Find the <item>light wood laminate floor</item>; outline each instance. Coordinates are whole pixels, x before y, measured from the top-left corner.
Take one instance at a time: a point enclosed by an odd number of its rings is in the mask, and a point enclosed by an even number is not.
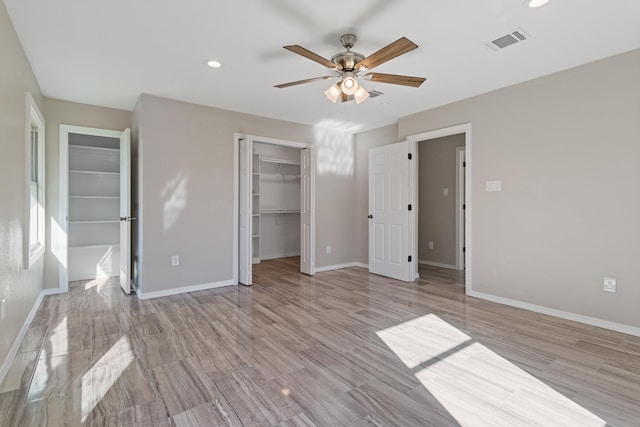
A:
[[[326,272],[310,277],[296,273],[298,258],[267,261],[254,267],[254,286],[225,288],[145,301],[122,294],[115,279],[73,283],[66,295],[46,297],[0,390],[0,426],[82,425],[101,426],[337,426],[640,426],[640,338],[466,297],[461,273],[435,268],[422,268],[420,280],[408,284],[369,274],[362,267]]]

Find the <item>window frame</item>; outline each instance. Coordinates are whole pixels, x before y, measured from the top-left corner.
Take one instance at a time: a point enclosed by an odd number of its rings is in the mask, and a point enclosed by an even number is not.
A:
[[[26,96],[26,103],[25,150],[26,154],[25,173],[25,219],[23,233],[24,239],[23,243],[24,251],[24,265],[27,270],[44,255],[45,249],[45,199],[46,195],[45,188],[46,181],[45,170],[45,121],[32,95],[27,91]],[[37,196],[35,216],[32,210],[31,201],[34,185]],[[37,132],[37,140],[34,145],[32,133],[35,128]],[[36,182],[32,181],[34,174],[34,166]],[[33,151],[34,147],[36,151],[34,156]],[[35,237],[33,234],[32,230],[35,230]]]

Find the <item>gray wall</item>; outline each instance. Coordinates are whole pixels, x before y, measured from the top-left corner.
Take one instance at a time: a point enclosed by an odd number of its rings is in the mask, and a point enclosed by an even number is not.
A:
[[[35,302],[43,288],[43,262],[42,258],[26,271],[23,267],[23,232],[25,224],[27,185],[26,180],[26,162],[27,148],[25,131],[27,123],[26,108],[26,92],[30,91],[44,116],[41,92],[7,13],[4,2],[0,2],[0,55],[2,62],[0,69],[0,222],[0,299],[6,299],[6,318],[0,322],[0,364],[4,363],[10,348],[18,334]]]
[[[472,122],[472,158],[466,158],[472,167],[472,283],[475,291],[637,327],[640,326],[639,304],[640,298],[640,221],[637,216],[640,209],[640,71],[640,49],[627,53],[403,118],[399,122],[399,138],[466,122]],[[602,292],[604,275],[617,278],[618,293]],[[487,180],[501,180],[503,190],[499,192],[484,192]]]
[[[46,167],[47,189],[46,201],[47,217],[46,231],[47,241],[47,250],[45,254],[45,288],[58,288],[58,276],[60,264],[58,258],[51,250],[52,238],[52,224],[61,224],[61,219],[59,213],[59,140],[60,124],[72,125],[122,131],[131,126],[131,112],[48,98],[44,98],[44,107],[43,111],[46,121]]]
[[[138,157],[137,191],[141,208],[138,214],[138,287],[144,293],[230,280],[233,276],[233,212],[234,132],[318,144],[319,148],[330,146],[336,149],[337,135],[320,132],[312,127],[146,95],[142,95],[134,111],[134,152]],[[353,169],[324,167],[317,175],[316,188],[318,203],[316,207],[316,267],[353,261],[353,239],[348,236],[353,223],[351,213],[354,176]],[[180,267],[170,267],[171,255],[180,255]],[[342,154],[349,152],[350,139],[341,143]],[[327,244],[332,244],[333,254],[326,255],[324,249]],[[320,150],[320,155],[327,166],[327,150]],[[354,159],[351,149],[351,166]]]
[[[456,178],[456,148],[465,145],[465,134],[458,134],[417,143],[418,157],[418,260],[451,266],[456,266],[456,201],[457,197]],[[429,249],[428,245],[429,241],[433,242],[433,248]],[[443,192],[445,188],[449,191],[446,197]]]

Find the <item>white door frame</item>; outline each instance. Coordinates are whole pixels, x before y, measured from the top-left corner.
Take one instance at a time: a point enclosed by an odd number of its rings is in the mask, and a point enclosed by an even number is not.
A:
[[[410,152],[416,152],[416,143],[442,137],[459,134],[465,134],[465,149],[466,167],[464,168],[465,198],[464,203],[466,206],[464,241],[465,253],[465,293],[469,296],[472,292],[472,200],[471,194],[472,182],[472,123],[462,124],[407,136],[410,146]],[[413,200],[410,202],[416,206],[418,198],[418,179],[415,166],[410,171],[410,196]],[[413,223],[414,229],[414,234],[418,229],[418,216],[415,214]],[[418,241],[416,238],[413,243],[414,247],[414,253],[418,254]],[[415,270],[416,277],[418,277],[418,265],[416,262]]]
[[[52,251],[57,254],[59,265],[59,271],[58,275],[59,285],[59,292],[63,293],[68,291],[68,163],[69,133],[78,134],[107,137],[119,139],[122,135],[123,131],[94,128],[61,124],[59,131],[59,230],[52,232]]]
[[[308,148],[315,150],[313,144],[266,137],[238,133],[234,133],[234,171],[233,186],[234,190],[233,211],[233,284],[238,286],[239,272],[239,204],[240,196],[239,173],[239,148],[240,140],[244,139],[248,140],[250,144],[257,142],[283,146],[301,149]],[[314,220],[315,212],[312,215],[311,240],[311,274],[315,274],[315,222]],[[315,168],[312,164],[311,197],[312,206],[315,206]],[[247,170],[248,175],[247,179],[251,179],[251,170]],[[311,159],[316,159],[314,154]]]
[[[465,226],[464,222],[465,214],[465,197],[466,193],[465,180],[465,157],[466,153],[465,146],[456,147],[456,238],[456,270],[463,270],[465,267],[465,243],[464,239],[465,233]]]

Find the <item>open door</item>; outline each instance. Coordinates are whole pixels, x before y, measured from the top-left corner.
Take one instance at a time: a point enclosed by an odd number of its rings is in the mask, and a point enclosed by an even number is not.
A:
[[[131,292],[131,243],[131,221],[136,219],[131,217],[130,189],[131,187],[131,152],[130,129],[126,129],[122,134],[120,138],[120,243],[120,284],[124,292],[128,294]]]
[[[411,214],[409,190],[410,151],[408,142],[402,142],[369,150],[369,272],[408,282],[413,280],[412,274],[411,241],[409,233]]]
[[[315,219],[314,198],[312,192],[314,187],[312,181],[314,176],[313,171],[313,152],[312,148],[301,149],[300,193],[300,200],[301,204],[300,215],[300,272],[310,275],[314,274],[313,256],[314,246],[314,228],[313,224]]]
[[[239,283],[245,285],[252,285],[252,255],[253,251],[252,246],[252,182],[252,143],[246,139],[239,139],[239,161],[240,165],[239,188],[239,277]]]

